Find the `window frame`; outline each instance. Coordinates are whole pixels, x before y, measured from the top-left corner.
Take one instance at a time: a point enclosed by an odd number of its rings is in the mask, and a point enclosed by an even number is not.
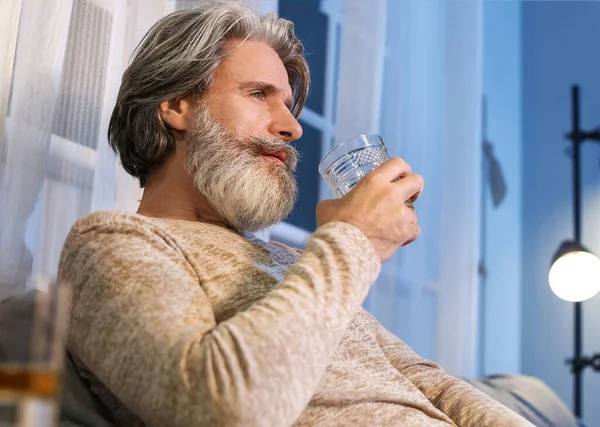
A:
[[[319,114],[306,106],[299,117],[299,123],[309,125],[321,132],[321,158],[333,148],[336,131],[335,118],[337,100],[335,95],[337,91],[337,73],[336,64],[339,51],[341,31],[338,31],[342,24],[344,0],[320,0],[320,10],[327,18],[327,32],[326,49],[324,97],[323,114]],[[312,232],[284,221],[260,233],[260,237],[280,242],[299,249],[303,249]],[[332,193],[324,181],[320,179],[318,188],[319,196],[319,201],[333,197]]]

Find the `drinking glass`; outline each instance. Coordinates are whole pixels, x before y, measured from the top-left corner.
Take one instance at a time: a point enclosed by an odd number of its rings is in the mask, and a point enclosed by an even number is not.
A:
[[[324,156],[319,165],[319,172],[338,199],[348,193],[358,182],[370,172],[382,164],[390,158],[385,145],[382,139],[379,135],[371,134],[364,134],[347,141],[341,143],[335,147]],[[410,199],[405,202],[406,206],[414,210],[414,207]]]
[[[0,303],[0,427],[52,427],[58,425],[59,417],[59,392],[62,367],[64,356],[63,336],[66,326],[66,306],[68,294],[65,288],[46,278],[38,277],[26,285],[16,286],[0,281],[0,293],[3,297]],[[7,296],[9,287],[12,295]],[[20,292],[14,293],[16,287]]]

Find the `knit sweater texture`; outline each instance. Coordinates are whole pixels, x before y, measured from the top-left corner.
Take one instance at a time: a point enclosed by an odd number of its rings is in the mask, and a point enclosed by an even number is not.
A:
[[[112,211],[94,213],[76,223],[68,236],[60,259],[59,280],[68,282],[72,288],[67,347],[77,367],[117,425],[130,427],[261,426],[531,426],[527,421],[460,379],[451,376],[434,363],[421,358],[360,307],[381,268],[370,241],[354,226],[339,222],[326,224],[315,231],[302,252],[215,225],[191,221],[149,218],[136,214]]]

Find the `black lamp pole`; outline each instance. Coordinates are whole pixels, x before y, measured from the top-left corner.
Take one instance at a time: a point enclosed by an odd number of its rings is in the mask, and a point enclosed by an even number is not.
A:
[[[573,213],[574,235],[575,243],[581,245],[581,172],[580,149],[582,143],[588,140],[600,142],[600,130],[596,130],[588,132],[580,130],[580,107],[579,85],[573,85],[571,93],[572,97],[572,131],[565,136],[572,142],[573,178]],[[600,355],[595,355],[591,357],[582,356],[582,309],[581,302],[574,302],[574,353],[573,357],[565,362],[571,367],[571,371],[574,376],[574,385],[573,395],[574,413],[577,417],[581,417],[582,413],[581,407],[582,395],[582,374],[585,367],[590,365],[596,370],[600,370]]]

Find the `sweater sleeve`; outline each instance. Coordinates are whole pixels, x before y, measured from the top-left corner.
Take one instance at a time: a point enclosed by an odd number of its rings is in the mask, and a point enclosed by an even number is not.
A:
[[[309,240],[306,250],[288,270],[282,282],[261,300],[217,325],[211,305],[186,257],[166,234],[131,221],[113,225],[74,227],[65,244],[59,270],[59,280],[70,282],[73,289],[67,347],[112,393],[148,426],[240,426],[291,425],[299,416],[311,398],[342,336],[378,274],[380,264],[369,241],[359,230],[348,224],[331,223],[319,228]]]
[[[534,427],[531,423],[516,413],[464,381],[448,374],[435,363],[420,357],[407,345],[379,324],[372,316],[368,314],[376,331],[378,341],[383,352],[392,365],[397,370],[410,381],[441,411],[460,427],[490,427],[494,426],[517,427]]]

